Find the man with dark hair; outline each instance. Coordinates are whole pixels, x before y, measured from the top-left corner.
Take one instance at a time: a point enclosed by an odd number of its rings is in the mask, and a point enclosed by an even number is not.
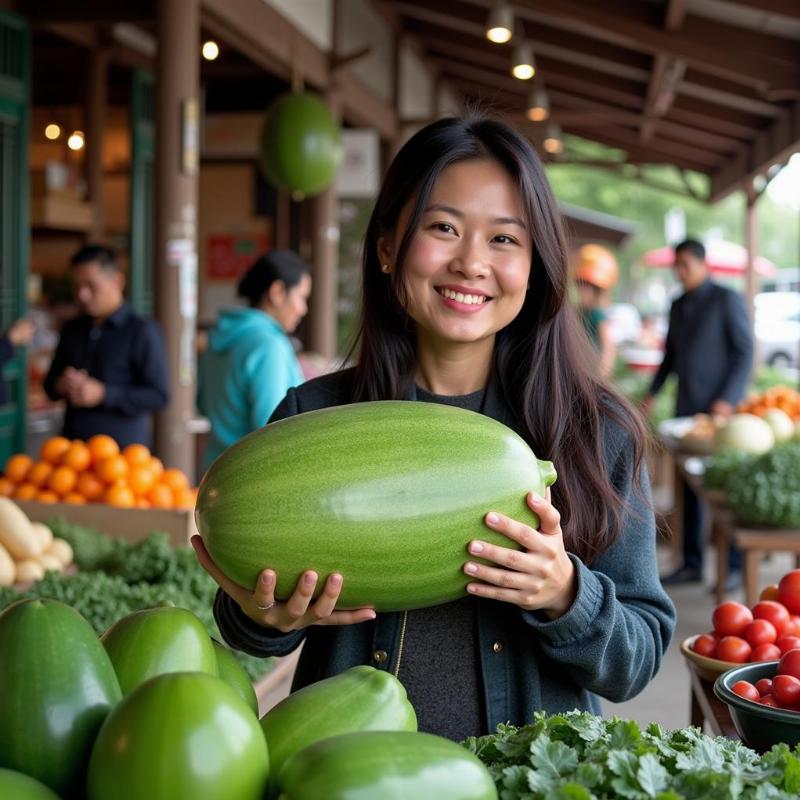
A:
[[[134,442],[150,445],[150,415],[168,403],[168,378],[165,347],[160,330],[155,322],[137,315],[124,300],[125,277],[119,269],[114,251],[102,245],[86,245],[71,258],[71,274],[74,294],[83,314],[64,326],[44,387],[51,399],[65,399],[66,405],[63,432],[65,436],[85,440],[95,434],[102,433],[112,436],[121,447]]]
[[[743,396],[751,373],[753,348],[749,318],[741,295],[710,280],[704,247],[699,241],[688,239],[675,247],[675,271],[685,293],[672,303],[663,361],[655,376],[644,404],[645,411],[649,411],[654,397],[670,373],[675,373],[678,380],[676,414],[680,417],[703,413],[730,417]],[[702,579],[703,551],[703,508],[698,497],[684,484],[683,491],[683,565],[663,580],[664,584],[697,582]],[[732,548],[726,590],[732,590],[741,584],[741,553]]]

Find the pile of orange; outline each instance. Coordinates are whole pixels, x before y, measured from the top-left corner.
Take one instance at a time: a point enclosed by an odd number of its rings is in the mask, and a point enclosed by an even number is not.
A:
[[[757,395],[750,397],[739,405],[737,410],[742,413],[749,413],[762,417],[766,411],[772,408],[778,408],[784,411],[795,421],[800,420],[800,392],[793,388],[783,385],[776,385]]]
[[[188,478],[181,470],[173,468],[165,469],[163,463],[142,444],[130,444],[121,450],[113,438],[106,435],[96,435],[85,442],[58,436],[50,438],[42,445],[38,461],[24,454],[11,455],[0,478],[0,496],[50,503],[62,502],[75,504],[100,503],[125,508],[193,509],[197,491],[191,488]]]

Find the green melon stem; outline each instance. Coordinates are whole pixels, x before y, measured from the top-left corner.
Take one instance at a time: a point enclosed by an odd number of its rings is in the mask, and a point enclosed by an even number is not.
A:
[[[551,486],[557,480],[557,472],[552,462],[544,460],[537,459],[541,478],[545,487]]]

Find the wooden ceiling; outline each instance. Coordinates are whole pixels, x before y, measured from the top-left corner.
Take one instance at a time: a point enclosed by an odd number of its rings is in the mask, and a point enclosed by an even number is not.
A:
[[[498,46],[485,38],[486,17],[496,0],[376,0],[376,4],[392,19],[400,36],[408,38],[441,80],[452,87],[469,103],[478,103],[504,113],[534,138],[541,137],[541,129],[525,117],[526,97],[537,79],[547,90],[554,119],[563,131],[625,151],[628,164],[667,164],[709,175],[711,201],[752,183],[754,177],[800,148],[800,0],[513,0],[515,27],[512,42]],[[511,45],[523,39],[532,43],[538,72],[533,81],[522,81],[510,76]]]

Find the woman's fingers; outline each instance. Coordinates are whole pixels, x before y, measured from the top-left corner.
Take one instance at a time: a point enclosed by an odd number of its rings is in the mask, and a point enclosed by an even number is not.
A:
[[[321,625],[341,625],[356,624],[367,621],[374,620],[376,616],[375,610],[371,608],[360,608],[362,609],[334,611],[327,617],[318,621],[316,624]]]
[[[296,621],[300,620],[307,612],[315,591],[318,577],[316,572],[309,570],[301,574],[294,591],[285,604],[284,609],[291,620]]]
[[[252,598],[255,608],[259,611],[264,612],[272,608],[276,603],[274,594],[276,582],[276,574],[273,570],[265,569],[260,575],[253,593]]]
[[[536,513],[540,520],[539,531],[542,533],[552,535],[562,533],[560,524],[561,516],[557,509],[550,503],[550,489],[548,486],[544,497],[539,496],[532,492],[528,494],[527,501],[530,508]]]
[[[341,575],[337,573],[333,573],[326,579],[322,592],[309,611],[312,616],[319,620],[329,617],[334,610],[340,594],[343,583],[343,579]]]
[[[471,577],[499,587],[520,590],[527,589],[531,581],[530,573],[516,571],[509,569],[494,567],[470,561],[464,565],[464,572]]]

